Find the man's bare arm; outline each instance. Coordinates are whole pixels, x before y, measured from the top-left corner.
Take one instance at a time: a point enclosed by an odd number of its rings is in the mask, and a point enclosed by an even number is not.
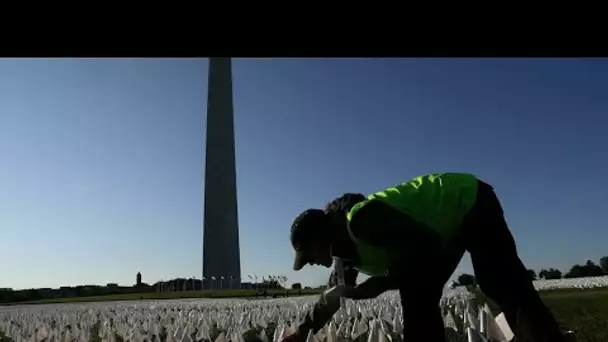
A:
[[[367,279],[360,284],[352,288],[348,288],[344,293],[344,297],[356,300],[366,299],[370,299],[375,298],[381,294],[389,290],[398,289],[400,284],[393,278],[389,277],[372,277]]]
[[[321,295],[313,307],[309,310],[304,318],[299,325],[294,336],[296,341],[305,341],[310,330],[314,334],[324,326],[340,308],[340,298],[337,294],[337,292],[341,292],[341,289],[333,288],[335,290],[340,290],[330,294],[327,291]]]

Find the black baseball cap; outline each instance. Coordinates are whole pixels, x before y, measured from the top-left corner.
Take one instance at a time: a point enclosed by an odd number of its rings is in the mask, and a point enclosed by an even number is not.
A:
[[[321,238],[327,230],[329,223],[328,217],[322,209],[308,209],[297,216],[292,224],[291,231],[291,242],[295,252],[295,258],[293,268],[295,271],[302,269],[310,260],[308,253],[308,249],[309,245],[313,240]]]

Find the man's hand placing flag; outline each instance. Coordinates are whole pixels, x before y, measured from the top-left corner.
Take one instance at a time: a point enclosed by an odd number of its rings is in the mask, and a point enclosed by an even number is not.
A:
[[[282,341],[286,342],[305,341],[311,329],[313,334],[323,327],[340,308],[340,300],[345,294],[349,294],[354,291],[356,292],[353,287],[341,286],[336,286],[327,290],[320,295],[317,301],[298,326],[296,333],[283,338]]]

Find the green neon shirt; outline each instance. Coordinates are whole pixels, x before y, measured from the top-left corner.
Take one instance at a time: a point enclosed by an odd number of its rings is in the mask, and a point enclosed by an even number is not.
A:
[[[356,218],[356,213],[367,204],[376,200],[382,201],[436,232],[442,237],[444,244],[448,243],[461,225],[464,218],[476,201],[478,179],[474,175],[459,173],[437,173],[417,177],[411,180],[369,195],[366,200],[355,205],[347,215],[348,223]],[[373,246],[354,236],[350,230],[349,224],[349,232],[356,244],[361,262],[359,270],[364,273],[371,275],[382,275],[399,252]]]

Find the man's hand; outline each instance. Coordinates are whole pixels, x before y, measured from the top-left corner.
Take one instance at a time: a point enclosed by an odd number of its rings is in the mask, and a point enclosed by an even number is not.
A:
[[[308,311],[302,322],[298,325],[296,333],[288,336],[284,337],[283,341],[288,342],[304,342],[311,330],[313,334],[323,327],[340,308],[340,297],[343,297],[344,286],[338,286],[330,289],[321,294],[311,310]]]

